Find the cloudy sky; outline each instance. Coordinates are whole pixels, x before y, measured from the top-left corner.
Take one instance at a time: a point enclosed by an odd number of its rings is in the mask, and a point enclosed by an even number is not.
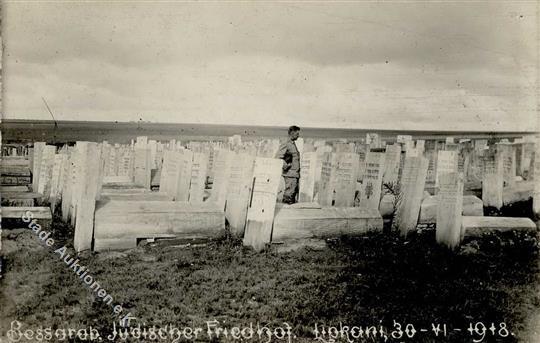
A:
[[[41,97],[46,99],[58,120],[102,120],[265,125],[291,125],[326,127],[448,130],[536,130],[538,110],[536,93],[539,31],[537,24],[539,8],[538,2],[417,2],[306,3],[184,2],[90,2],[84,3],[6,2],[3,7],[2,32],[5,48],[3,57],[4,118],[50,119]]]

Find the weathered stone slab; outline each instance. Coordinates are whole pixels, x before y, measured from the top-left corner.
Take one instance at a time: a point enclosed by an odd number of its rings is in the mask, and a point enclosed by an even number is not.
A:
[[[336,165],[336,158],[334,153],[323,153],[320,155],[321,161],[321,177],[319,185],[319,190],[317,194],[317,201],[323,206],[332,206],[334,201],[334,194],[336,175],[335,171]]]
[[[134,160],[133,179],[135,184],[150,189],[151,175],[151,154],[149,148],[136,148],[134,151]]]
[[[183,202],[189,200],[189,190],[191,179],[191,175],[193,159],[193,152],[189,150],[183,150],[180,156],[179,165],[178,180],[176,184],[176,192],[174,198],[177,201]]]
[[[206,184],[207,166],[208,160],[208,156],[204,153],[194,153],[193,156],[191,174],[190,186],[189,193],[189,201],[195,203],[199,202],[203,202],[204,195]]]
[[[455,151],[447,151],[443,150],[438,152],[437,163],[437,169],[435,181],[435,185],[438,186],[439,175],[446,173],[456,172],[458,167],[458,153]]]
[[[293,239],[306,238],[323,238],[338,237],[341,235],[359,235],[371,230],[382,230],[383,224],[382,218],[376,209],[367,209],[355,207],[346,208],[328,207],[318,209],[285,207],[277,208],[274,220],[274,226],[272,236],[272,242],[276,242]]]
[[[335,179],[335,201],[334,206],[339,207],[352,207],[354,203],[357,170],[358,168],[358,156],[354,153],[349,153],[341,152],[336,154]],[[385,167],[381,165],[380,168],[382,169]],[[382,180],[382,171],[381,173],[381,182]]]
[[[491,151],[485,154],[483,158],[483,165],[484,167],[482,185],[482,199],[485,207],[493,207],[500,209],[503,204],[503,187],[504,183],[503,176],[503,167],[502,160],[499,153]]]
[[[399,229],[402,235],[407,235],[409,231],[415,230],[418,220],[420,208],[424,193],[424,189],[428,165],[428,160],[420,156],[415,157],[406,157],[405,160],[403,173],[401,178],[400,193],[395,218],[392,224]]]
[[[319,161],[317,152],[306,152],[301,155],[300,182],[299,189],[299,202],[310,202],[314,200],[315,193],[315,189],[317,174],[319,174],[318,178],[320,181],[320,174],[322,170],[322,163],[318,163]]]
[[[378,209],[381,197],[381,191],[382,187],[383,175],[385,168],[385,153],[369,152],[367,156],[365,169],[360,196],[360,208]]]
[[[401,147],[398,143],[394,145],[387,145],[385,153],[385,165],[383,177],[383,183],[388,184],[397,184],[399,179],[399,174],[401,151]]]
[[[516,202],[522,201],[526,201],[533,197],[534,191],[535,186],[538,181],[520,181],[508,186],[503,188],[503,205],[507,205]]]
[[[248,208],[251,192],[253,185],[253,177],[255,157],[244,153],[237,153],[233,156],[236,163],[231,164],[230,177],[228,187],[226,206],[225,213],[230,229],[231,233],[239,237],[243,236],[245,229]]]
[[[32,159],[32,190],[37,191],[38,189],[39,180],[41,163],[42,152],[46,144],[45,142],[35,142],[34,145]]]
[[[436,223],[436,219],[438,206],[438,200],[437,196],[429,196],[422,201],[420,213],[419,224],[425,224]],[[483,216],[483,204],[482,200],[475,196],[471,195],[464,195],[463,198],[462,211],[462,215],[467,216]]]
[[[225,220],[224,213],[213,204],[194,204],[186,202],[170,201],[99,201],[95,213],[95,239],[130,238],[137,238],[154,237],[165,234],[179,237],[192,238],[216,237],[223,234],[225,229]]]
[[[455,248],[461,243],[461,223],[463,199],[463,174],[458,172],[439,174],[439,192],[437,196],[438,200],[436,219],[436,241],[441,244],[445,245],[450,248]]]
[[[528,218],[506,217],[485,217],[463,216],[462,219],[462,229],[465,237],[473,237],[480,236],[485,233],[495,231],[499,231],[503,232],[512,230],[527,231],[535,233],[538,229],[533,221]]]
[[[207,200],[216,203],[225,208],[225,206],[227,195],[228,184],[230,177],[231,165],[233,162],[234,153],[229,150],[222,149],[215,151],[214,160],[214,175],[211,193],[210,198]]]
[[[33,189],[43,195],[46,200],[49,198],[51,187],[51,183],[56,147],[51,145],[47,145],[43,147],[41,158],[41,164],[39,168],[39,177],[37,185],[37,189]]]
[[[76,220],[74,238],[74,247],[77,252],[85,250],[91,249],[94,227],[94,214],[98,188],[99,176],[101,167],[100,163],[95,162],[101,160],[101,150],[96,143],[87,143],[87,148],[83,156],[85,160],[84,165],[87,167],[82,171],[82,175],[79,179],[80,185],[80,202],[76,212]]]
[[[281,176],[283,161],[279,159],[267,158],[258,158],[255,159],[254,176],[254,183],[251,202],[247,214],[247,221],[243,244],[252,247],[257,251],[261,250],[271,241],[272,227],[276,202],[276,198]]]
[[[111,193],[101,196],[100,200],[107,201],[107,200],[130,201],[173,201],[173,198],[169,195],[156,192],[147,192],[143,193],[128,194],[122,193],[111,194]]]

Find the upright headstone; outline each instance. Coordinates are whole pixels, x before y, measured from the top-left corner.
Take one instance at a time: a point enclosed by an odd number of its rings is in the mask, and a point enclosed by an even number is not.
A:
[[[358,156],[353,152],[349,152],[347,153],[344,152],[340,153],[336,153],[335,180],[335,207],[352,207],[354,203],[356,184],[356,178],[358,167]]]
[[[445,245],[450,248],[454,248],[458,246],[461,241],[462,236],[461,229],[461,224],[463,201],[463,174],[458,172],[452,172],[450,173],[444,173],[439,175],[439,186],[438,201],[436,223],[436,238],[437,242]]]
[[[385,167],[383,177],[383,183],[388,184],[397,184],[399,177],[400,160],[401,152],[401,147],[398,143],[393,145],[387,145],[385,155]]]
[[[95,162],[101,160],[101,152],[96,143],[88,143],[85,153],[82,157],[85,161],[86,168],[82,170],[82,174],[79,179],[81,183],[80,188],[80,203],[77,209],[77,214],[74,237],[74,247],[77,252],[90,249],[92,244],[94,223],[94,216],[97,193],[97,186],[101,165]]]
[[[503,160],[500,152],[496,152],[491,150],[483,156],[483,164],[484,170],[483,170],[482,193],[482,200],[485,207],[493,207],[500,209],[503,204],[503,187],[504,183],[503,176]]]
[[[50,193],[49,200],[50,198],[50,203],[51,211],[54,213],[56,209],[56,205],[61,193],[63,184],[63,175],[66,168],[67,162],[67,154],[56,154],[54,157],[54,163],[52,173]]]
[[[230,177],[228,187],[225,215],[229,223],[230,230],[233,235],[240,237],[244,235],[248,207],[251,193],[251,189],[253,185],[253,172],[255,157],[245,153],[236,153],[233,159],[238,162],[231,165]]]
[[[181,153],[175,151],[167,150],[164,152],[162,170],[160,176],[160,181],[159,192],[174,197],[176,194],[177,186],[179,177],[180,167]]]
[[[540,216],[540,177],[540,137],[536,137],[535,150],[532,157],[533,161],[533,174],[535,178],[533,194],[533,211],[535,214]]]
[[[428,160],[421,156],[405,157],[404,168],[400,182],[400,191],[398,198],[397,210],[392,224],[399,229],[402,235],[406,236],[410,231],[415,230],[418,222],[420,208],[424,193],[425,182],[427,174],[428,164]]]
[[[35,142],[34,145],[32,157],[32,190],[35,192],[39,191],[38,190],[39,179],[40,173],[40,169],[42,161],[41,161],[43,149],[45,148],[46,144],[45,142]]]
[[[271,242],[272,227],[276,204],[276,198],[281,176],[283,161],[279,159],[263,158],[256,158],[254,170],[254,183],[251,201],[248,210],[246,228],[243,241],[244,245],[251,246],[257,251],[262,250],[266,244]]]
[[[138,148],[136,147],[134,151],[134,166],[133,170],[134,180],[134,185],[141,186],[147,189],[150,189],[151,184],[151,156],[149,148]]]
[[[366,142],[369,146],[372,149],[376,149],[381,147],[381,141],[380,136],[376,133],[367,133],[366,136]]]
[[[439,175],[446,173],[457,172],[458,159],[458,155],[456,151],[450,151],[442,150],[438,152],[437,161],[437,168],[435,180],[435,185],[438,186]]]
[[[516,171],[515,160],[515,151],[510,143],[503,142],[497,144],[497,150],[501,157],[503,165],[503,178],[504,182],[508,185],[513,185],[515,182]]]
[[[62,202],[61,206],[62,210],[62,220],[67,223],[70,218],[70,211],[72,203],[73,196],[72,195],[74,185],[75,177],[75,162],[74,148],[70,148],[68,151],[67,164],[65,169],[65,173],[63,181],[64,183],[62,189]]]
[[[191,179],[192,164],[193,158],[193,152],[186,149],[181,152],[180,158],[178,178],[176,184],[176,193],[174,199],[177,201],[182,201],[187,202],[189,199],[189,191]]]
[[[39,169],[39,175],[37,192],[43,195],[44,200],[48,200],[50,195],[52,175],[56,149],[56,146],[46,145],[42,151],[41,161],[41,165]]]
[[[320,176],[322,164],[320,162],[318,165],[318,152],[306,152],[301,155],[300,179],[299,192],[299,202],[310,202],[314,201],[315,191],[315,184],[317,177],[318,172],[320,180]]]
[[[218,204],[219,207],[224,209],[226,201],[227,195],[228,183],[230,178],[231,164],[238,161],[233,161],[234,153],[229,150],[221,149],[217,151],[217,154],[214,158],[214,176],[212,188],[211,193],[209,200],[213,202]]]
[[[317,196],[317,200],[321,206],[333,206],[336,175],[335,169],[336,165],[336,158],[335,153],[324,153],[320,155],[321,161],[321,177]]]
[[[398,135],[397,138],[397,143],[404,144],[408,141],[412,141],[412,136],[410,135]]]
[[[85,175],[85,171],[87,168],[87,163],[91,163],[96,164],[95,161],[97,160],[89,160],[86,158],[87,154],[88,146],[90,142],[81,141],[77,141],[74,150],[74,167],[73,179],[72,198],[70,204],[70,211],[69,215],[71,219],[71,225],[74,226],[76,225],[77,215],[77,211],[80,205],[83,192],[84,179]]]
[[[191,173],[190,187],[189,194],[189,202],[199,203],[203,202],[206,183],[206,179],[208,156],[204,153],[193,153],[193,159]]]
[[[380,204],[383,176],[385,168],[385,153],[370,152],[367,156],[365,171],[362,183],[359,206],[363,208],[378,209]]]

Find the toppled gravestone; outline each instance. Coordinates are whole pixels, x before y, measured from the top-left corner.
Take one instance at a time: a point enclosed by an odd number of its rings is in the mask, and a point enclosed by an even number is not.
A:
[[[425,224],[434,223],[436,222],[437,211],[438,205],[438,196],[429,196],[422,202],[421,206],[419,223]],[[463,204],[462,215],[467,216],[483,216],[483,204],[482,200],[475,196],[467,195],[463,197]]]

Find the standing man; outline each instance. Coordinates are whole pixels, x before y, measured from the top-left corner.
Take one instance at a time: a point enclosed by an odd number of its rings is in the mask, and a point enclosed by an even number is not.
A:
[[[284,160],[282,177],[283,176],[285,183],[285,188],[283,194],[283,203],[291,204],[296,203],[296,199],[299,189],[300,167],[300,155],[295,143],[299,136],[300,132],[300,128],[294,125],[289,127],[288,132],[288,139],[285,143],[281,145],[276,157]]]

